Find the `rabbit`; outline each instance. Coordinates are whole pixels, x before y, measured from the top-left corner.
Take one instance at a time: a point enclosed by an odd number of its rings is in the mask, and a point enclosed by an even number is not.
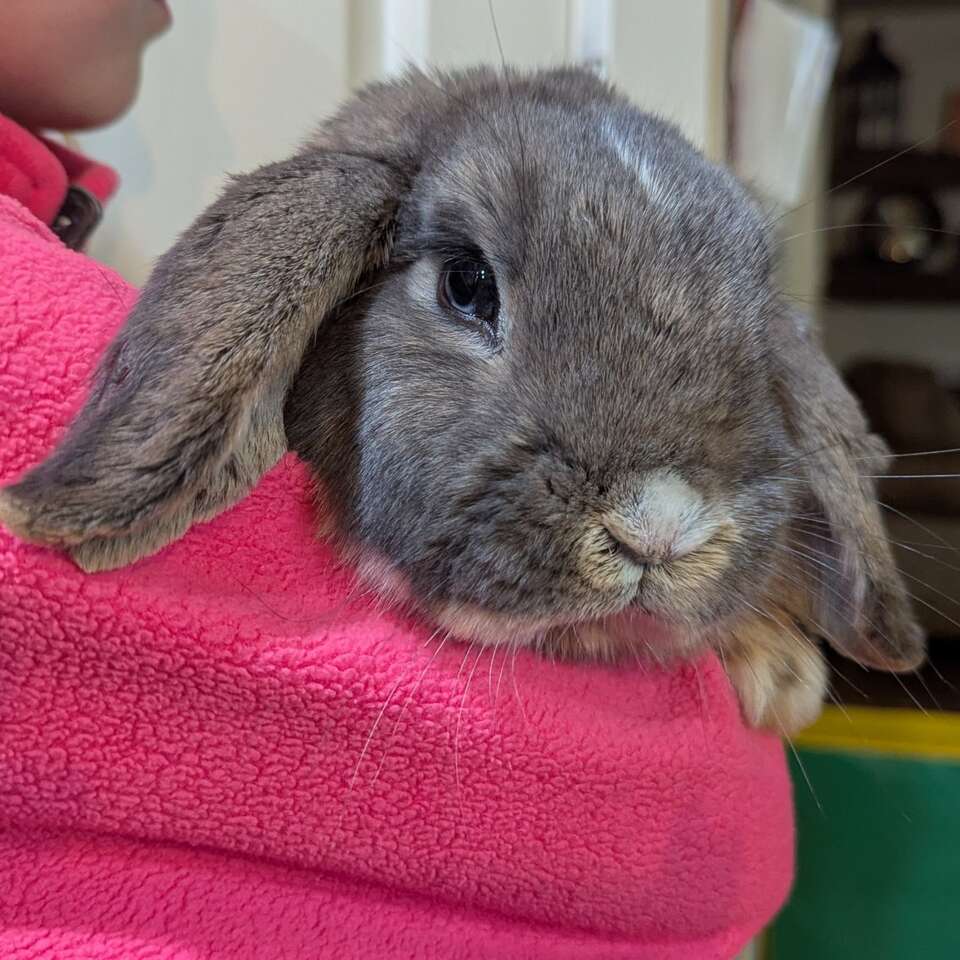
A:
[[[628,655],[670,662],[716,651],[722,658],[749,725],[790,735],[820,712],[828,678],[819,639],[859,662],[891,671],[911,671],[924,660],[924,644],[884,533],[871,477],[885,469],[889,455],[823,353],[809,321],[788,309],[773,280],[774,246],[760,207],[730,171],[705,159],[673,126],[636,108],[615,88],[584,69],[565,67],[528,72],[481,68],[451,73],[416,72],[361,90],[292,157],[236,178],[158,262],[128,320],[102,359],[89,398],[55,451],[0,495],[1,522],[22,539],[64,549],[87,572],[116,568],[148,555],[243,497],[288,449],[308,464],[318,483],[319,524],[378,592],[462,640],[527,646],[557,657],[617,661]]]

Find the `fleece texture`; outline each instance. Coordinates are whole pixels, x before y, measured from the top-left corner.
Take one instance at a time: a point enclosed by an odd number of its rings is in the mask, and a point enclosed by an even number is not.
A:
[[[59,211],[71,185],[82,188],[104,203],[111,197],[118,185],[118,177],[112,169],[92,161],[51,140],[36,136],[0,113],[0,195],[14,198],[43,223],[51,224]]]
[[[249,958],[589,960],[707,960],[732,957],[784,902],[794,868],[791,796],[782,747],[775,738],[743,729],[730,685],[713,657],[669,671],[560,665],[438,641],[425,626],[376,605],[315,535],[309,480],[292,456],[271,471],[248,499],[160,553],[123,571],[85,576],[62,555],[0,535],[0,955],[7,960],[239,960]],[[48,452],[81,402],[97,356],[135,300],[135,292],[104,267],[66,249],[21,204],[0,196],[0,482],[11,482]]]

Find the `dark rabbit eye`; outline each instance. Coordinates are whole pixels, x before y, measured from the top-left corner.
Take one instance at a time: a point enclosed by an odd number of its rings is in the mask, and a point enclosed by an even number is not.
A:
[[[478,320],[492,328],[495,326],[499,307],[499,300],[496,283],[492,269],[483,261],[465,258],[446,262],[439,276],[438,299],[441,305],[467,317]]]

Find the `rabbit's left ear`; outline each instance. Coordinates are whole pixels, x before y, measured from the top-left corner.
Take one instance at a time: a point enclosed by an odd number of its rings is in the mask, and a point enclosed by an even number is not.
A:
[[[805,549],[793,554],[792,570],[805,578],[810,621],[839,652],[863,664],[897,672],[916,669],[925,659],[925,636],[916,622],[884,528],[873,478],[887,469],[888,454],[884,441],[871,433],[859,407],[816,341],[805,319],[785,313],[777,319],[772,347],[776,381],[787,424],[800,455],[796,464],[805,498],[801,511],[820,520],[797,522],[797,536],[809,536]]]
[[[129,319],[103,359],[86,405],[49,458],[0,494],[0,522],[26,540],[69,548],[80,566],[89,570],[120,566],[155,551],[181,534],[196,520],[209,518],[244,495],[287,449],[282,416],[286,393],[315,330],[366,273],[383,265],[388,256],[396,207],[407,186],[399,172],[382,161],[358,155],[313,149],[235,180],[158,263]]]

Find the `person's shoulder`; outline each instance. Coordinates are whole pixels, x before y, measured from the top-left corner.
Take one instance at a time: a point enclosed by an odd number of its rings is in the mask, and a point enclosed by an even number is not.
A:
[[[52,323],[61,315],[69,315],[72,327],[78,335],[89,336],[106,327],[113,333],[134,302],[137,292],[113,271],[89,257],[68,249],[50,229],[14,198],[0,195],[0,307],[6,325],[16,321],[28,322],[32,316],[42,314]]]
[[[53,232],[18,201],[12,197],[0,193],[0,250],[6,252],[7,247],[12,244],[22,243],[28,238],[55,243],[59,242]]]
[[[8,479],[39,458],[45,445],[59,432],[80,403],[99,355],[120,327],[136,298],[136,290],[112,271],[88,257],[67,248],[46,225],[13,198],[0,195],[0,437],[0,476]]]

